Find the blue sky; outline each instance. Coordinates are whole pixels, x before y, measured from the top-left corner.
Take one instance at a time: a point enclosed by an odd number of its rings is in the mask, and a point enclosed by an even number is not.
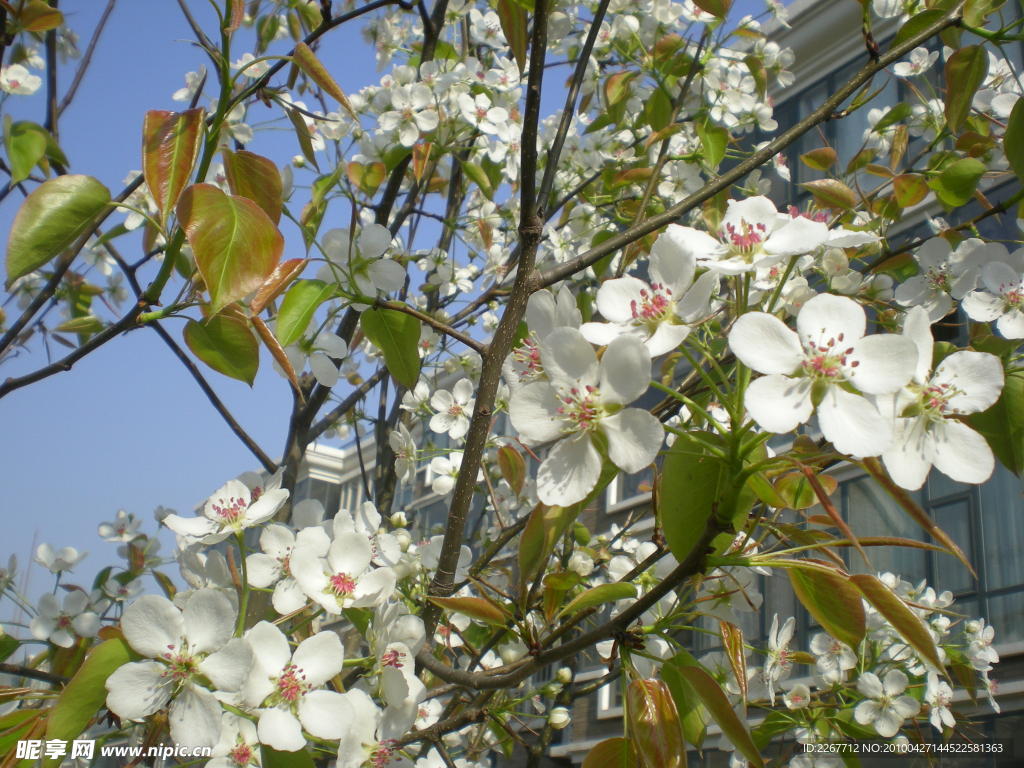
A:
[[[74,369],[8,395],[0,404],[0,478],[3,482],[0,510],[6,533],[0,547],[0,565],[14,552],[24,566],[30,559],[33,542],[47,541],[56,548],[70,544],[91,553],[69,581],[84,582],[115,557],[115,546],[99,540],[95,528],[121,507],[145,519],[144,529],[153,532],[152,510],[159,504],[187,512],[228,479],[257,463],[229,431],[184,369],[152,331],[141,329],[111,342],[76,365]],[[116,7],[84,83],[61,121],[61,143],[74,172],[95,175],[116,193],[126,173],[141,166],[139,144],[143,114],[149,109],[179,109],[170,95],[183,84],[183,75],[206,61],[201,51],[188,42],[193,36],[173,1],[137,2],[122,0]],[[266,361],[253,389],[211,373],[209,378],[239,420],[272,457],[280,454],[290,399],[288,387]],[[378,77],[371,49],[360,40],[357,25],[332,33],[321,55],[345,91],[354,91]],[[100,0],[63,0],[60,6],[79,33],[83,50],[103,4]],[[258,135],[254,150],[280,160],[298,152],[292,134]],[[17,118],[42,122],[42,98],[9,98],[3,109]],[[3,366],[0,376],[18,374],[43,362],[41,354]],[[0,209],[0,229],[6,233],[16,208],[13,194]],[[737,0],[733,13],[761,12],[762,0]],[[289,256],[303,255],[295,231],[285,232]],[[49,576],[35,567],[30,592],[49,586]],[[200,21],[211,16],[207,1],[190,2]],[[61,83],[69,82],[77,62],[61,70]],[[168,329],[180,341],[181,323],[168,323]],[[127,242],[121,247],[130,258],[135,254]]]

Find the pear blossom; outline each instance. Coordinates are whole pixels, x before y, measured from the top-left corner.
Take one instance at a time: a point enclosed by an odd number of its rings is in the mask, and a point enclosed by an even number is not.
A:
[[[406,276],[405,268],[395,260],[385,255],[391,246],[392,238],[390,231],[380,224],[371,223],[362,227],[354,243],[346,229],[332,229],[323,235],[323,251],[332,265],[319,270],[318,277],[329,282],[340,279],[351,283],[352,287],[367,296],[375,296],[378,291],[387,293],[398,290],[403,286]]]
[[[881,456],[887,470],[897,484],[909,490],[917,490],[922,486],[932,465],[957,482],[980,484],[990,477],[994,468],[994,457],[986,440],[958,417],[987,410],[999,397],[1004,381],[1002,364],[998,358],[988,353],[965,350],[955,352],[944,359],[932,375],[932,340],[927,313],[923,307],[915,307],[907,315],[903,334],[917,345],[917,364],[913,380],[891,399],[895,417],[894,440]]]
[[[272,603],[275,610],[282,615],[291,613],[303,607],[308,600],[292,575],[290,568],[290,557],[295,546],[304,546],[321,556],[326,555],[330,545],[330,540],[326,532],[320,526],[311,526],[294,533],[286,526],[277,523],[265,526],[260,535],[260,545],[262,552],[249,555],[246,559],[248,585],[258,588],[268,588],[273,586]]]
[[[129,542],[138,535],[138,531],[141,521],[123,509],[119,509],[115,515],[114,521],[101,523],[98,528],[98,533],[104,540],[112,542]]]
[[[905,720],[916,715],[920,710],[920,703],[915,699],[903,694],[909,682],[906,674],[899,669],[891,669],[882,680],[873,672],[864,672],[857,681],[857,690],[867,698],[858,704],[854,710],[854,718],[860,725],[871,725],[881,737],[890,738],[896,735]]]
[[[795,629],[795,617],[789,617],[780,628],[778,614],[774,614],[768,637],[768,654],[762,674],[766,685],[771,703],[775,704],[775,690],[778,683],[789,676],[792,666],[792,654],[789,648]]]
[[[326,331],[320,331],[313,342],[313,351],[309,358],[310,367],[318,383],[331,389],[337,382],[340,376],[339,365],[334,361],[344,359],[348,354],[348,347],[346,341],[333,333]]]
[[[333,740],[342,738],[347,733],[348,719],[353,715],[343,694],[323,689],[327,682],[342,670],[344,655],[340,637],[332,631],[321,631],[301,641],[293,653],[283,632],[272,624],[263,620],[247,631],[244,636],[254,653],[254,665],[240,693],[247,706],[256,708],[258,716],[257,733],[260,742],[278,750],[297,751],[306,745],[303,729],[318,738]]]
[[[676,348],[689,335],[692,325],[707,316],[711,295],[718,283],[718,275],[712,271],[706,272],[694,282],[696,260],[693,253],[680,247],[669,233],[665,231],[654,243],[649,262],[650,284],[635,277],[626,276],[604,282],[598,291],[596,301],[598,309],[609,323],[586,323],[579,329],[590,343],[603,345],[623,334],[637,335],[647,347],[653,358]]]
[[[82,590],[74,589],[66,594],[61,604],[53,594],[45,594],[40,598],[37,614],[30,623],[30,631],[37,640],[48,641],[65,648],[71,648],[78,637],[95,637],[100,628],[100,620],[96,613],[89,609],[89,595]]]
[[[247,528],[260,524],[271,518],[288,498],[290,492],[279,487],[253,492],[240,480],[230,480],[210,497],[205,503],[201,514],[195,517],[185,518],[175,514],[168,514],[163,521],[164,525],[189,542],[216,543]]]
[[[190,102],[204,82],[206,78],[206,70],[204,66],[200,66],[198,70],[186,73],[184,87],[175,91],[172,95],[172,100],[183,102]]]
[[[479,93],[474,96],[467,93],[461,93],[457,98],[457,104],[463,118],[475,128],[485,134],[496,134],[499,130],[499,126],[507,122],[509,118],[508,110],[499,106],[493,106],[491,101],[485,94]]]
[[[212,749],[212,759],[206,763],[206,768],[246,768],[250,766],[261,766],[262,758],[256,725],[249,720],[229,712],[224,712],[222,716],[221,733],[219,741]]]
[[[997,330],[1005,339],[1024,339],[1024,248],[1008,255],[1004,260],[986,263],[981,269],[981,281],[984,288],[972,291],[965,296],[962,303],[964,310],[971,319],[981,322],[995,322]]]
[[[0,69],[0,89],[9,94],[22,95],[30,95],[36,92],[42,84],[42,80],[40,76],[32,74],[21,64],[12,64]]]
[[[810,691],[808,685],[801,683],[794,685],[791,689],[784,693],[783,698],[786,708],[792,710],[806,708],[810,703]]]
[[[51,573],[58,574],[64,571],[70,571],[83,559],[87,556],[88,552],[80,552],[74,547],[63,547],[55,552],[49,544],[44,542],[37,547],[34,559],[35,562],[47,568]]]
[[[818,633],[811,639],[810,650],[816,656],[815,669],[823,681],[830,684],[843,681],[845,677],[845,672],[856,667],[857,661],[857,655],[847,645],[824,633]]]
[[[790,330],[780,319],[763,312],[749,312],[738,318],[729,335],[729,346],[743,364],[766,375],[752,382],[747,391],[745,404],[753,420],[770,432],[787,433],[808,420],[816,405],[821,432],[840,452],[856,456],[877,456],[887,449],[894,433],[892,421],[882,416],[869,400],[844,388],[847,383],[870,395],[893,394],[912,377],[917,355],[915,344],[903,336],[888,334],[865,336],[866,320],[863,308],[852,299],[822,293],[806,302],[797,317],[797,332]]]
[[[399,142],[406,147],[410,147],[418,141],[420,135],[436,129],[439,123],[438,113],[434,108],[434,98],[430,88],[421,83],[394,86],[390,91],[392,110],[384,112],[377,118],[382,131],[398,131]]]
[[[463,378],[456,383],[450,392],[444,389],[437,389],[430,398],[430,405],[436,413],[430,418],[429,426],[432,431],[438,433],[447,433],[452,440],[461,440],[466,434],[468,430],[475,400],[474,396],[474,385],[471,380]]]
[[[392,430],[389,435],[389,445],[395,456],[395,473],[399,482],[412,483],[415,479],[417,464],[417,446],[415,441],[408,429],[404,424],[399,423],[396,429]]]
[[[582,317],[574,297],[566,285],[562,285],[556,294],[548,289],[544,289],[531,294],[527,304],[526,319],[529,332],[513,350],[506,361],[504,369],[505,376],[511,387],[516,388],[520,385],[543,378],[544,372],[541,359],[539,343],[558,327],[580,328]]]
[[[936,51],[929,52],[927,48],[919,46],[911,51],[908,56],[908,60],[899,62],[893,65],[893,73],[899,77],[911,77],[920,75],[929,70],[938,58],[940,52]]]
[[[968,640],[968,646],[966,650],[966,654],[972,666],[976,669],[982,671],[987,671],[991,669],[993,664],[998,663],[999,656],[993,645],[995,630],[991,625],[986,624],[985,619],[977,619],[967,623],[965,630]]]
[[[663,235],[673,241],[677,252],[692,254],[699,265],[725,275],[749,272],[760,266],[770,265],[787,257],[811,253],[828,240],[829,230],[825,223],[801,216],[795,218],[780,212],[767,197],[757,196],[738,201],[730,200],[717,233],[713,235],[693,228],[670,224]]]
[[[930,671],[927,676],[927,682],[925,694],[925,700],[929,706],[929,721],[935,729],[941,733],[945,727],[952,728],[956,726],[956,720],[950,709],[953,699],[953,690],[949,684],[939,678],[936,672]]]
[[[543,364],[551,380],[528,383],[513,394],[509,408],[511,422],[523,438],[537,444],[555,441],[537,472],[537,496],[546,504],[568,505],[582,500],[595,486],[601,472],[602,458],[594,439],[606,441],[608,457],[619,468],[630,473],[639,471],[655,459],[665,434],[659,421],[649,413],[639,408],[625,407],[646,392],[650,381],[650,353],[639,339],[628,334],[610,341],[599,363],[593,348],[577,329],[561,328],[552,332],[540,345]]]
[[[945,238],[937,237],[928,240],[915,252],[914,257],[918,264],[919,274],[908,279],[895,290],[895,300],[904,307],[920,306],[927,310],[930,321],[935,322],[949,314],[953,308],[953,300],[959,301],[975,288],[979,277],[981,263],[992,260],[1005,260],[1006,248],[1000,244],[987,244],[973,238],[964,241],[954,250]]]
[[[204,677],[220,691],[237,692],[247,677],[252,664],[252,652],[246,640],[232,637],[237,612],[224,594],[216,590],[204,589],[191,594],[182,611],[162,596],[145,595],[125,609],[121,622],[124,637],[133,650],[150,660],[128,663],[118,668],[106,681],[107,709],[125,720],[140,720],[168,706],[171,737],[179,744],[213,747],[220,739],[221,707],[214,693],[202,686]]]
[[[372,568],[373,549],[370,541],[364,534],[351,530],[336,534],[324,558],[314,547],[297,546],[293,549],[289,562],[291,573],[305,594],[331,614],[338,615],[346,607],[373,607],[388,598],[394,589],[396,578],[394,571],[387,567]]]

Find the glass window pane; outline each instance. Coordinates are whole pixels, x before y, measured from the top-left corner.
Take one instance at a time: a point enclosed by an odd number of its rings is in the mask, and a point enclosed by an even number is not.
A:
[[[1024,513],[1021,502],[1021,480],[1000,466],[991,480],[980,488],[981,512],[985,551],[984,564],[988,589],[995,589],[1024,583],[1024,559],[1020,555],[1020,547],[1024,537]]]
[[[972,562],[976,561],[971,534],[970,505],[967,500],[960,500],[934,507],[932,513],[937,525],[948,534]],[[950,590],[954,593],[973,590],[975,586],[973,578],[965,566],[952,556],[942,553],[934,553],[934,579],[932,585],[937,591]]]
[[[1017,592],[1011,594],[988,598],[988,621],[996,630],[995,643],[999,644],[1015,642],[1024,640],[1024,592]]]
[[[847,483],[847,513],[850,528],[860,537],[877,536],[895,536],[921,540],[922,531],[905,512],[870,477],[862,477]],[[860,555],[854,552],[849,555],[852,570],[859,573],[876,571],[897,573],[910,582],[927,577],[926,554],[921,550],[897,547],[872,547],[867,551],[873,567],[867,567]]]

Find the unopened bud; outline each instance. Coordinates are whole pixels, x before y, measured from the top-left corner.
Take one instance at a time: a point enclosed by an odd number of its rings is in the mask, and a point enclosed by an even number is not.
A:
[[[548,721],[552,728],[559,730],[563,729],[569,725],[571,721],[571,715],[568,709],[564,707],[554,707],[549,714]]]
[[[403,528],[407,526],[408,522],[405,513],[401,511],[399,511],[391,515],[390,519],[391,525],[397,528]]]
[[[572,671],[567,667],[560,667],[555,674],[555,679],[562,684],[567,684],[572,681],[573,676]]]

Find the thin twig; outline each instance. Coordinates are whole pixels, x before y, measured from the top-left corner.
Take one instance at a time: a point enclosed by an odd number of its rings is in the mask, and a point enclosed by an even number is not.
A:
[[[117,0],[109,0],[99,19],[77,69],[73,79],[59,105],[58,110],[58,116],[62,114],[70,105],[73,100],[90,64],[101,35],[114,8]]]

